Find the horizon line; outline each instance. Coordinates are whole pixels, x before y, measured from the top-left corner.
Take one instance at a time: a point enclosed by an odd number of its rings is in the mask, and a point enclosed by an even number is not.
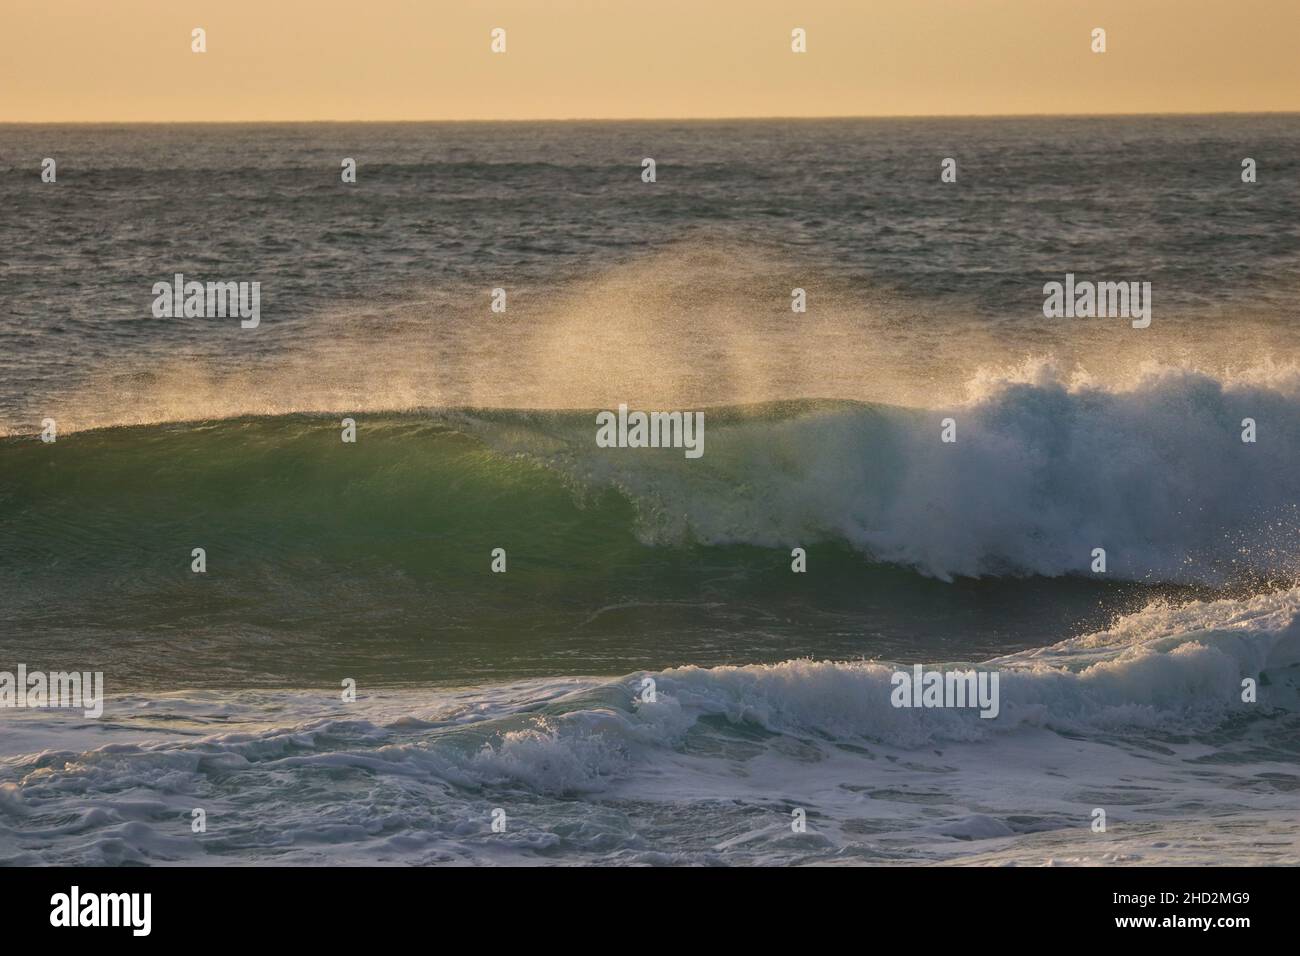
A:
[[[0,120],[0,126],[145,125],[282,125],[335,124],[341,125],[450,124],[599,123],[768,122],[799,122],[843,120],[964,119],[1026,119],[1254,116],[1285,116],[1300,115],[1300,109],[1282,110],[1144,111],[1126,112],[1000,113],[928,114],[836,114],[814,115],[746,115],[635,117],[595,116],[516,118],[298,119],[222,119],[218,120],[164,119]]]

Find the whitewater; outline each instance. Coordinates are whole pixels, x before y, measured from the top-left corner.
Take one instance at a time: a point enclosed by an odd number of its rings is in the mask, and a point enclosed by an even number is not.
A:
[[[110,700],[103,722],[60,719],[41,712],[7,716],[0,752],[0,861],[7,863],[593,863],[872,863],[1137,864],[1199,862],[1211,855],[1233,864],[1300,863],[1300,823],[1294,811],[1300,744],[1300,588],[1250,598],[1146,609],[1103,631],[989,662],[1003,673],[1003,712],[993,721],[954,711],[898,710],[888,704],[890,666],[881,662],[789,661],[775,665],[669,669],[655,674],[656,701],[639,698],[645,673],[614,680],[570,677],[450,690],[380,690],[345,705],[329,691],[125,696]],[[1246,676],[1260,680],[1259,702],[1243,704],[1237,691]],[[193,809],[204,808],[211,830],[191,832]],[[790,828],[794,809],[806,811],[806,832]],[[492,832],[493,810],[505,810],[506,832]],[[1092,829],[1095,809],[1106,810],[1106,832]]]

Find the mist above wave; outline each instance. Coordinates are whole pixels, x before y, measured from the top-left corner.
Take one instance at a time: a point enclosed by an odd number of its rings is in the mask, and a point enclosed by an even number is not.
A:
[[[927,297],[846,273],[798,248],[782,249],[701,233],[589,272],[560,272],[547,282],[497,279],[480,286],[462,279],[417,274],[373,299],[342,301],[307,316],[277,316],[268,285],[263,320],[255,331],[207,319],[124,319],[103,333],[115,344],[110,352],[70,355],[55,374],[27,380],[20,354],[5,386],[22,398],[0,402],[0,434],[34,434],[43,418],[56,418],[62,433],[86,428],[306,412],[353,414],[433,408],[566,409],[641,407],[680,409],[804,399],[852,400],[930,409],[971,399],[982,380],[1043,362],[1112,390],[1133,386],[1151,362],[1205,373],[1226,383],[1260,373],[1277,378],[1293,366],[1300,344],[1289,318],[1245,303],[1231,314],[1158,304],[1151,327],[1134,331],[1124,319],[1044,319],[1040,275],[1025,274],[1021,297],[1011,296],[995,313],[949,289]],[[505,312],[491,312],[491,289],[499,284],[507,295]],[[807,312],[792,312],[793,290],[803,290]]]

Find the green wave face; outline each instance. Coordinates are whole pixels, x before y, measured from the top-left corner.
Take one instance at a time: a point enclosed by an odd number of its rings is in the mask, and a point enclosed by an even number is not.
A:
[[[113,429],[65,435],[49,446],[31,437],[0,441],[0,597],[5,607],[6,650],[30,666],[71,661],[107,671],[117,687],[157,684],[316,684],[341,680],[467,682],[553,674],[613,674],[688,662],[705,664],[781,660],[808,654],[842,658],[910,653],[950,645],[968,659],[1043,642],[1043,630],[1105,619],[1096,598],[1130,592],[1081,581],[937,581],[879,563],[832,537],[806,544],[815,573],[792,574],[789,547],[646,537],[645,501],[574,466],[576,447],[589,448],[594,430],[589,414],[501,413],[475,416],[390,415],[361,417],[356,444],[342,443],[339,418],[304,415]],[[725,482],[735,455],[724,441],[716,448],[709,485]],[[778,428],[793,413],[768,408],[745,428]],[[692,464],[666,449],[655,465],[674,474]],[[206,549],[206,573],[191,571],[193,548]],[[506,550],[506,573],[491,570],[495,548]]]

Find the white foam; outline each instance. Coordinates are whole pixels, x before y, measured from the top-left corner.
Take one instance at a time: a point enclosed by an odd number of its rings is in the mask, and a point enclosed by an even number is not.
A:
[[[641,674],[614,681],[572,678],[448,691],[392,690],[344,706],[332,693],[286,692],[110,698],[103,721],[77,721],[42,711],[0,713],[0,862],[120,863],[125,862],[831,862],[1298,862],[1295,789],[1300,736],[1300,587],[1243,600],[1151,607],[1100,632],[981,664],[1001,672],[1002,713],[990,721],[965,711],[896,709],[889,702],[891,665],[875,662],[790,661],[775,665],[673,669],[656,674],[657,701],[636,703]],[[1241,678],[1259,678],[1258,703],[1240,701]],[[206,835],[188,829],[194,806],[209,813]],[[789,830],[791,809],[805,809],[809,834]],[[507,833],[491,833],[491,812],[500,807],[509,817]],[[1091,831],[1093,809],[1107,809],[1109,834]]]
[[[684,462],[649,453],[601,453],[576,441],[569,455],[548,454],[551,460],[588,483],[617,485],[640,505],[643,537],[651,542],[745,543],[786,549],[838,538],[878,560],[903,564],[939,578],[1008,574],[1093,574],[1094,548],[1106,550],[1106,577],[1220,584],[1245,575],[1291,578],[1297,571],[1300,489],[1300,388],[1293,373],[1220,380],[1195,371],[1156,368],[1118,389],[1065,380],[1049,366],[1039,366],[1026,380],[978,378],[970,402],[946,408],[835,407],[781,420],[706,415],[708,451],[700,461]],[[956,442],[941,442],[941,420],[951,417],[956,422]],[[1257,442],[1242,442],[1243,419],[1256,422]]]

